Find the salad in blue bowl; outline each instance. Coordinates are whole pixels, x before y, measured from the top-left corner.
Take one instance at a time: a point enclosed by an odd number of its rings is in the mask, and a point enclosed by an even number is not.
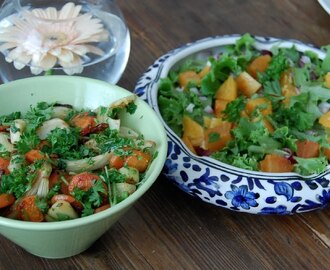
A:
[[[151,105],[163,122],[167,132],[169,149],[163,173],[184,191],[204,201],[233,210],[257,214],[291,214],[314,210],[327,206],[330,200],[329,173],[330,145],[328,137],[330,126],[330,49],[326,46],[320,48],[294,40],[288,40],[244,34],[236,35],[211,37],[187,44],[168,53],[158,59],[139,80],[134,91]]]

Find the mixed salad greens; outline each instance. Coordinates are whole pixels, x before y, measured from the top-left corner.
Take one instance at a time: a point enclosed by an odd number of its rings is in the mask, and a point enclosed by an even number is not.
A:
[[[135,191],[145,178],[145,172],[157,154],[155,142],[144,139],[143,135],[128,127],[122,125],[121,118],[124,114],[132,114],[136,111],[135,94],[114,102],[108,107],[100,107],[93,111],[76,109],[70,105],[62,104],[41,102],[32,107],[24,115],[20,112],[14,112],[0,117],[0,216],[27,221],[41,222],[67,220],[87,216],[109,208],[125,199]]]
[[[320,59],[319,55],[310,50],[301,52],[294,46],[288,47],[273,46],[270,50],[259,50],[255,47],[256,41],[250,34],[245,34],[232,45],[227,46],[218,54],[203,60],[188,59],[179,67],[170,71],[167,77],[161,79],[158,94],[158,104],[162,117],[172,130],[183,140],[193,153],[202,156],[208,156],[231,165],[249,170],[271,172],[295,172],[305,176],[325,171],[330,155],[330,45],[322,48],[325,52],[325,59]]]

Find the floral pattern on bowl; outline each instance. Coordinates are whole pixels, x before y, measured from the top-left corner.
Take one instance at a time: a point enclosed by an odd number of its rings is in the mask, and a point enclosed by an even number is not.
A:
[[[143,99],[153,108],[164,124],[168,138],[168,150],[166,162],[162,172],[166,177],[183,191],[205,202],[236,211],[257,214],[274,214],[283,215],[301,213],[318,209],[324,208],[330,204],[330,166],[323,174],[304,177],[294,173],[274,174],[244,170],[215,160],[211,158],[197,156],[187,149],[182,141],[167,125],[162,118],[159,111],[157,99],[158,93],[158,85],[161,78],[166,77],[170,70],[189,58],[204,58],[219,53],[224,46],[234,43],[241,35],[227,35],[206,38],[180,47],[171,51],[157,59],[142,76],[137,83],[134,92]],[[296,40],[286,40],[269,37],[254,37],[256,41],[256,48],[269,50],[273,45],[279,45],[283,47],[290,47],[294,44],[299,51],[312,50],[322,58],[326,56],[324,52],[311,44],[305,44]]]

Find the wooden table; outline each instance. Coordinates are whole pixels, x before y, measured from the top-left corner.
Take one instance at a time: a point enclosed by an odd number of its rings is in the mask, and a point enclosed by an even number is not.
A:
[[[30,269],[174,269],[330,269],[330,209],[292,216],[259,216],[233,212],[207,204],[187,195],[168,182],[164,177],[160,176],[152,187],[123,218],[89,249],[80,255],[68,259],[54,260],[42,259],[29,254],[4,238],[0,236],[0,270]],[[130,28],[132,43],[130,60],[119,85],[132,90],[141,75],[154,60],[169,50],[191,41],[214,35],[251,32],[251,34],[296,39],[319,46],[330,44],[330,17],[315,0],[198,0],[120,0],[119,4]]]

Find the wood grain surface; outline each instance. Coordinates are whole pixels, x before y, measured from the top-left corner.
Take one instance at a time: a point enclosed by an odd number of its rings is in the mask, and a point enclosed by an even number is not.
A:
[[[291,216],[260,216],[234,212],[202,202],[184,193],[160,176],[156,182],[128,213],[90,248],[82,254],[67,259],[53,260],[44,259],[33,256],[0,235],[0,270],[29,269],[99,269],[193,269],[329,269],[330,261],[330,208],[308,213]],[[315,0],[180,0],[119,0],[118,3],[128,23],[132,41],[130,58],[123,77],[118,84],[132,91],[138,79],[156,59],[168,51],[186,43],[209,36],[249,32],[255,35],[297,39],[318,46],[330,44],[330,17]]]

